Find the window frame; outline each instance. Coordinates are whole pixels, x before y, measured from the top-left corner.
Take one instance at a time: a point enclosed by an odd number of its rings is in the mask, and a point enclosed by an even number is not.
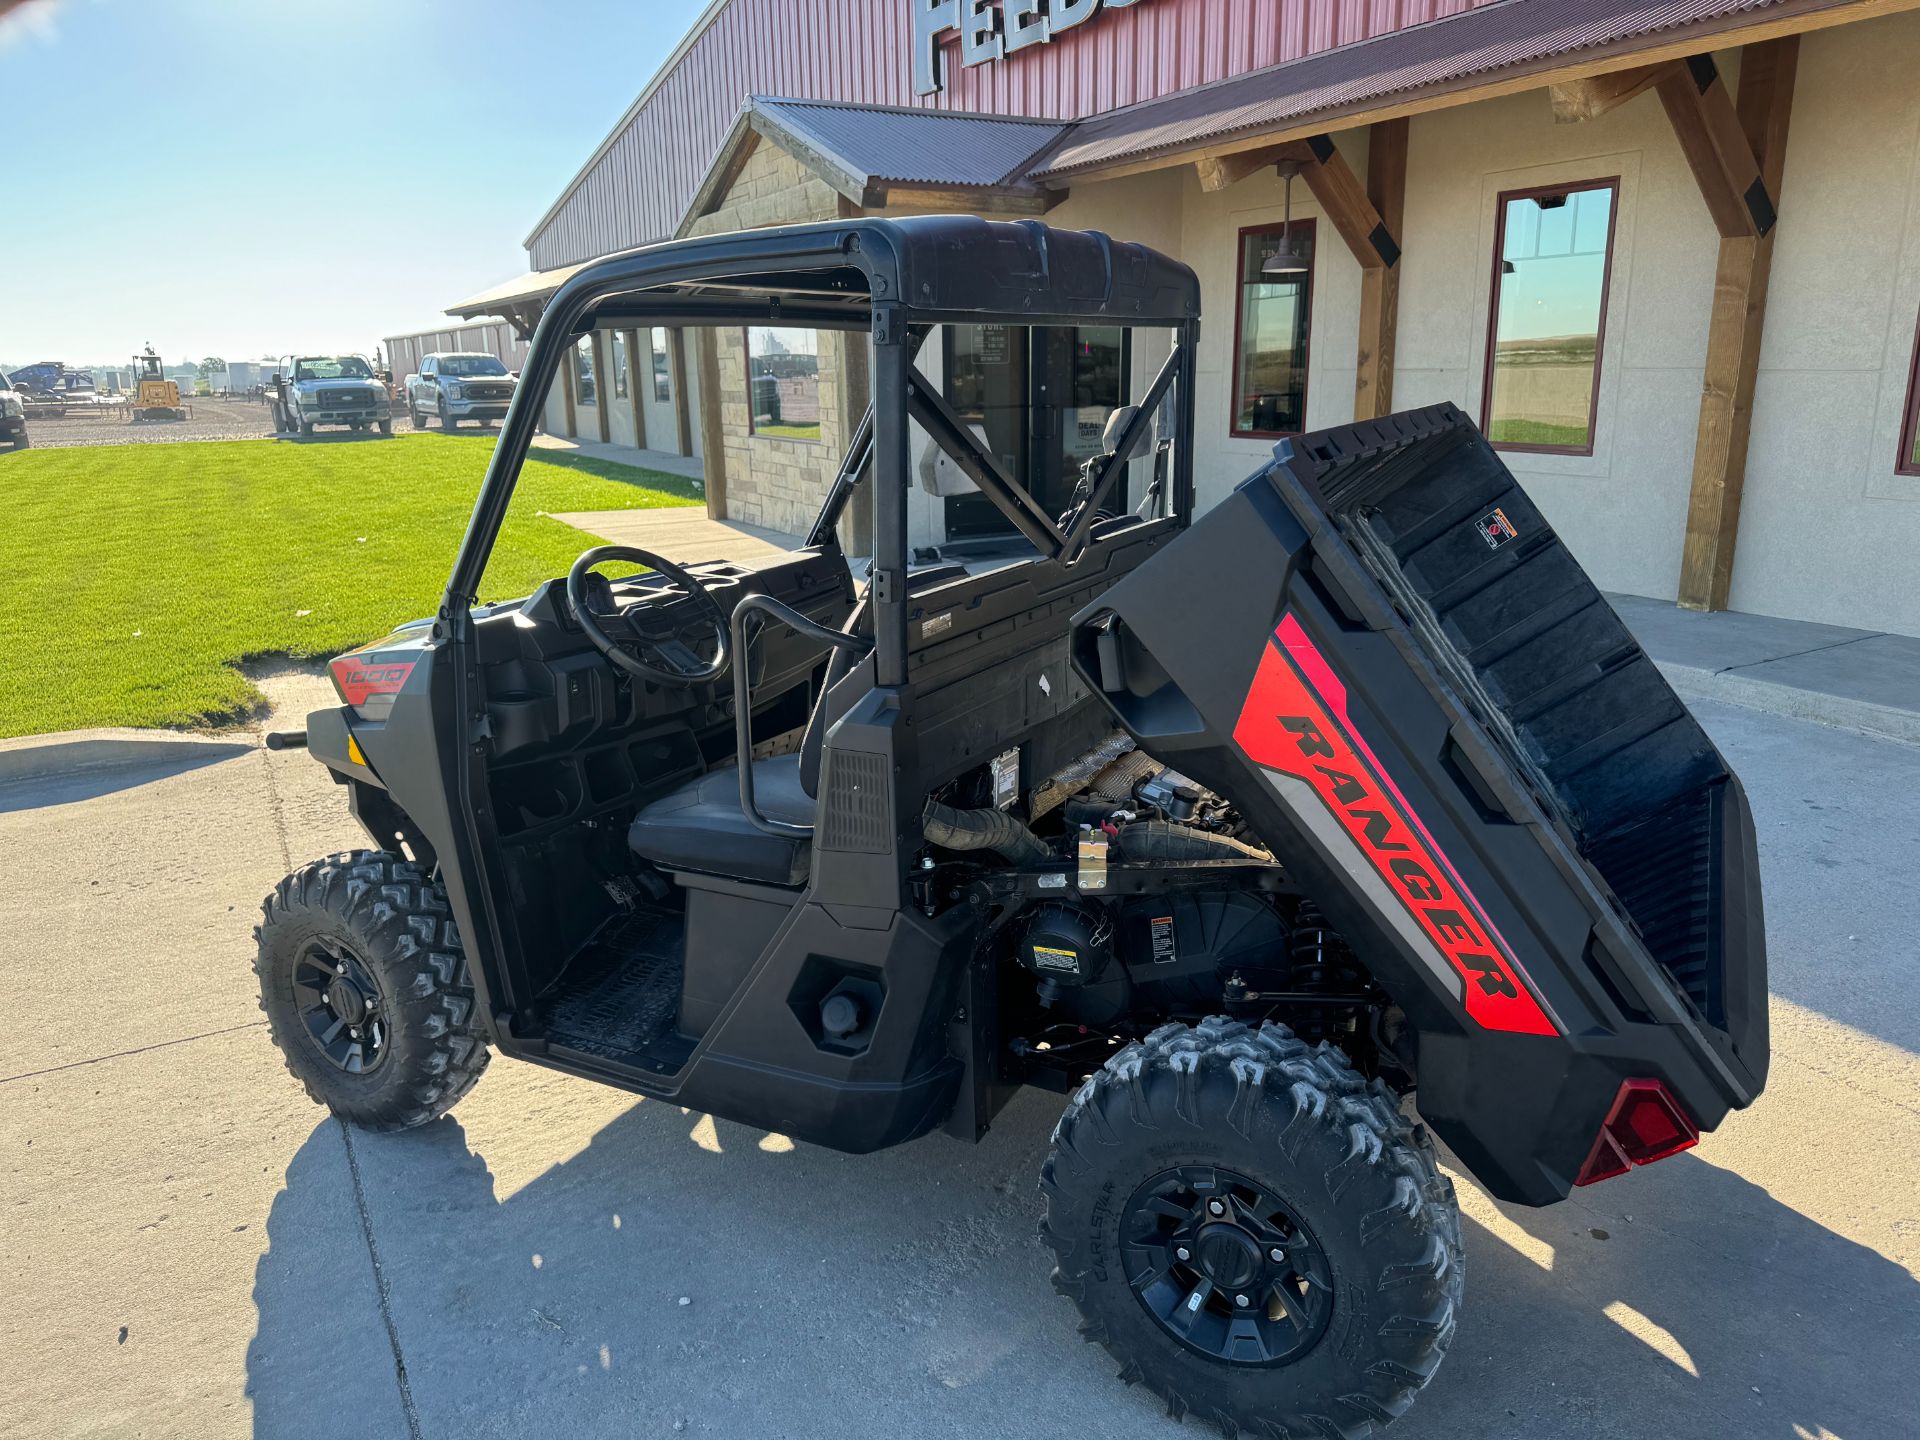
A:
[[[743,325],[741,329],[743,369],[746,392],[749,427],[748,434],[751,439],[783,443],[820,446],[826,444],[824,389],[816,370],[815,380],[817,395],[821,397],[821,417],[815,423],[820,432],[812,438],[791,435],[767,434],[759,431],[754,413],[753,392],[751,325]],[[809,329],[813,327],[766,324],[760,328],[777,329]],[[827,332],[815,331],[816,337]],[[816,366],[818,361],[818,354],[816,349]]]
[[[1902,476],[1920,477],[1920,456],[1916,456],[1916,449],[1920,447],[1920,315],[1917,315],[1911,360],[1900,429],[1899,447],[1896,456],[1895,473]]]
[[[1483,364],[1479,427],[1491,447],[1500,452],[1592,457],[1597,442],[1598,404],[1603,367],[1622,176],[1607,176],[1500,191],[1495,195],[1496,221],[1492,251],[1488,316]],[[1508,205],[1514,201],[1603,189],[1611,193],[1598,316],[1596,320],[1596,346],[1589,400],[1586,442],[1585,446],[1545,445],[1493,441],[1490,432],[1494,369],[1498,335],[1504,247]]]
[[[1311,238],[1309,265],[1304,278],[1303,310],[1306,316],[1305,336],[1301,349],[1300,367],[1302,374],[1300,414],[1301,428],[1297,430],[1239,429],[1238,414],[1241,386],[1241,366],[1244,354],[1243,336],[1246,247],[1249,235],[1279,233],[1289,222],[1271,222],[1240,227],[1236,234],[1235,320],[1230,379],[1228,429],[1231,437],[1262,440],[1288,438],[1306,433],[1311,378],[1312,312],[1319,247],[1316,223],[1312,216],[1290,222],[1293,231],[1304,230]]]

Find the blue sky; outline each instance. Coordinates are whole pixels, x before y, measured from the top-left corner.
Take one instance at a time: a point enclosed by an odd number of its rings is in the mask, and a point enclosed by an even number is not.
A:
[[[526,269],[522,239],[704,8],[696,0],[167,0],[30,0],[0,19],[0,113],[7,118],[0,221],[0,363],[123,361],[148,340],[168,358],[245,358],[294,349],[371,351],[383,336],[438,324],[444,305]]]

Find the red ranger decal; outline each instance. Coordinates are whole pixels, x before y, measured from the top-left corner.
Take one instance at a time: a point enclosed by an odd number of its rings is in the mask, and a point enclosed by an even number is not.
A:
[[[370,696],[398,693],[417,662],[379,662],[348,654],[334,660],[329,668],[345,702],[351,706],[361,706]]]
[[[1234,740],[1255,763],[1299,778],[1314,790],[1419,927],[1464,981],[1465,1007],[1473,1021],[1490,1030],[1546,1035],[1559,1033],[1533,992],[1512,951],[1352,723],[1343,686],[1293,615],[1286,615],[1267,647],[1235,728]]]

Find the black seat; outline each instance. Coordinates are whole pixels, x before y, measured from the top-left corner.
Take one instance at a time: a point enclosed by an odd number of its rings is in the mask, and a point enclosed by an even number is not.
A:
[[[750,823],[741,808],[736,768],[727,765],[696,778],[645,807],[630,825],[629,844],[636,855],[664,868],[694,871],[786,886],[803,886],[809,875],[810,844],[806,838],[770,835]],[[753,777],[756,805],[767,818],[794,824],[813,824],[816,804],[803,787],[798,754],[754,761]]]

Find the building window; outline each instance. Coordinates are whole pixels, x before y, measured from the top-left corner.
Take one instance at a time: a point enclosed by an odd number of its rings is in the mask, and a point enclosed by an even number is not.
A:
[[[666,403],[672,399],[671,386],[671,368],[668,347],[669,341],[667,328],[657,327],[650,331],[650,355],[655,402]]]
[[[611,364],[615,399],[626,399],[629,394],[629,364],[626,331],[614,331],[611,336]]]
[[[1234,374],[1234,410],[1231,432],[1234,436],[1271,437],[1302,433],[1305,425],[1314,226],[1312,220],[1295,220],[1289,232],[1295,244],[1304,247],[1309,269],[1292,274],[1267,274],[1262,268],[1275,253],[1282,231],[1280,224],[1240,230]]]
[[[817,441],[821,439],[821,413],[818,374],[817,331],[778,327],[752,327],[746,332],[747,364],[752,434],[790,440]]]
[[[585,335],[578,340],[574,349],[574,372],[576,405],[593,405],[597,403],[597,391],[594,367],[593,336]]]
[[[1920,476],[1920,321],[1916,321],[1916,327],[1914,356],[1911,365],[1896,470],[1899,474]]]
[[[1490,330],[1481,428],[1498,448],[1576,454],[1592,454],[1618,184],[1614,179],[1504,193],[1499,195]]]

